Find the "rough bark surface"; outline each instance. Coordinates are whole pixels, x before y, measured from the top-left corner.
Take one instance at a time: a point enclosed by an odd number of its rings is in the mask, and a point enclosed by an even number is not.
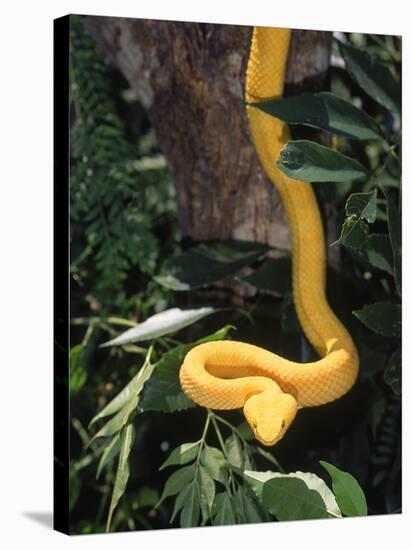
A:
[[[129,82],[148,113],[157,134],[159,145],[166,157],[176,188],[180,226],[182,235],[196,241],[230,238],[260,241],[284,248],[290,248],[289,232],[284,211],[277,192],[261,169],[251,138],[244,106],[242,105],[246,66],[250,44],[252,27],[241,26],[86,16],[85,25],[105,49]],[[312,91],[322,87],[329,62],[331,38],[330,33],[311,31],[293,31],[287,73],[288,93],[299,93],[306,89]]]

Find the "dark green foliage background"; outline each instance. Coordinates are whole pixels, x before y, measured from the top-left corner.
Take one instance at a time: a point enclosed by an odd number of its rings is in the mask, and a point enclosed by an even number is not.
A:
[[[150,342],[101,349],[99,345],[155,313],[174,307],[215,306],[220,311],[171,337],[153,341],[152,360],[154,364],[180,343],[190,343],[230,324],[237,328],[230,336],[262,346],[301,362],[315,357],[300,330],[291,300],[289,256],[270,260],[265,245],[227,242],[190,249],[181,254],[173,184],[145,113],[121,75],[113,69],[84,28],[80,17],[71,19],[71,169],[70,192],[71,237],[71,357],[70,361],[71,437],[71,475],[70,500],[72,533],[104,532],[116,476],[117,460],[108,461],[96,481],[97,465],[105,446],[104,437],[91,440],[103,423],[88,427],[90,420],[141,370]],[[337,206],[336,240],[340,239],[340,272],[328,272],[328,294],[331,305],[356,340],[361,360],[360,378],[354,389],[340,400],[325,406],[301,410],[285,438],[265,456],[251,447],[252,470],[269,470],[278,461],[286,472],[313,472],[329,483],[328,475],[318,461],[327,461],[355,477],[365,492],[369,515],[401,511],[401,473],[400,320],[400,235],[397,229],[400,201],[400,135],[396,93],[391,89],[381,102],[370,97],[351,72],[338,64],[330,68],[330,90],[371,115],[388,142],[339,137],[337,150],[364,166],[366,176],[314,184],[321,202],[333,201]],[[169,528],[174,496],[156,506],[172,470],[159,468],[176,446],[200,439],[206,419],[206,411],[198,407],[171,413],[144,410],[144,395],[140,413],[127,421],[135,426],[128,461],[130,472],[127,487],[113,514],[111,530]],[[377,56],[396,80],[400,78],[400,38],[347,34],[348,44]],[[240,280],[257,290],[243,310],[211,300],[204,286],[224,277]],[[244,522],[275,520],[258,502],[240,476],[235,478],[236,503],[242,502]],[[230,504],[228,493],[222,490],[216,495],[214,523],[233,523],[241,521]],[[231,411],[220,416],[235,428],[243,422],[241,411]],[[328,169],[340,169],[342,160],[328,156]],[[219,448],[217,432],[209,432],[207,444]],[[335,41],[334,56],[347,55]],[[230,429],[222,425],[223,436],[235,438]],[[322,164],[322,156],[315,150],[312,157]],[[370,313],[365,306],[379,304]],[[246,274],[242,270],[245,265],[253,269]],[[171,525],[179,526],[178,514]]]

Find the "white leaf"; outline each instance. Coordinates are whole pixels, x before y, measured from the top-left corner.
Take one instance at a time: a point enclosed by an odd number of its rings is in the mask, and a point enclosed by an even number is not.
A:
[[[154,315],[150,317],[145,321],[137,326],[129,329],[115,338],[107,342],[103,343],[100,347],[105,347],[115,345],[122,345],[134,342],[153,339],[171,333],[175,332],[180,329],[196,322],[206,316],[216,311],[213,307],[204,307],[197,309],[182,310],[179,308],[173,308]]]

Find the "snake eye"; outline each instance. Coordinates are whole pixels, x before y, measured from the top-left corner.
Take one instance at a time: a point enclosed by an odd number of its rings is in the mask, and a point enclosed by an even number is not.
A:
[[[286,424],[285,420],[282,420],[281,426],[282,430],[284,428]]]

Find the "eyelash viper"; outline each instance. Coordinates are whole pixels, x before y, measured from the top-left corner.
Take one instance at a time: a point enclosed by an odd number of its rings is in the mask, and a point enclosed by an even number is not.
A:
[[[292,280],[294,303],[302,329],[321,358],[317,361],[304,364],[293,362],[256,346],[236,341],[221,341],[205,343],[194,347],[186,356],[179,372],[182,391],[197,404],[214,409],[233,409],[243,407],[244,414],[258,441],[265,445],[274,445],[282,438],[294,419],[299,407],[317,406],[338,399],[350,389],[356,380],[359,366],[358,353],[350,335],[332,311],[325,296],[326,262],[324,233],[317,201],[310,183],[289,178],[276,167],[276,159],[289,138],[288,126],[283,122],[249,105],[246,107],[253,140],[263,168],[278,191],[286,210],[292,238]],[[285,70],[291,34],[291,30],[261,27],[254,27],[246,75],[245,98],[247,103],[281,97],[283,93]]]

